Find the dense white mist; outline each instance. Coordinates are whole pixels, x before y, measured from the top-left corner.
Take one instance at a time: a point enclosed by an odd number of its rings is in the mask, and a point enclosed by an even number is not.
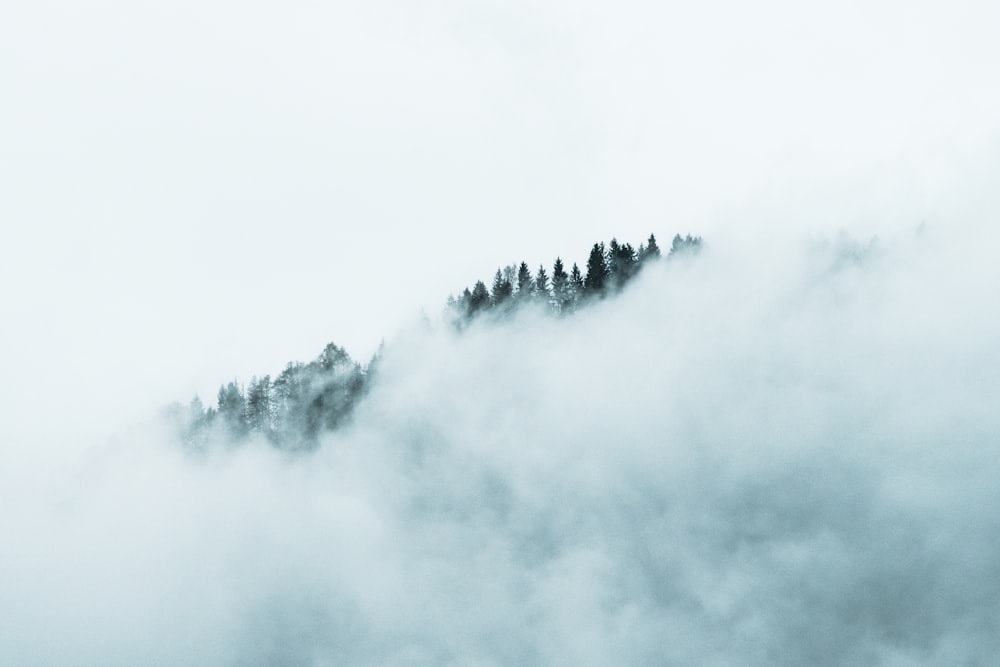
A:
[[[287,458],[261,445],[194,459],[149,427],[136,430],[57,471],[20,466],[0,471],[0,656],[5,664],[398,665],[578,664],[583,665],[906,665],[985,664],[1000,652],[996,631],[1000,606],[1000,468],[996,379],[1000,374],[994,233],[985,224],[956,228],[928,225],[878,237],[788,235],[750,246],[715,237],[697,260],[664,263],[646,271],[626,293],[560,322],[528,312],[502,325],[477,325],[458,336],[446,326],[420,327],[390,339],[378,383],[350,429],[331,436],[314,455]]]

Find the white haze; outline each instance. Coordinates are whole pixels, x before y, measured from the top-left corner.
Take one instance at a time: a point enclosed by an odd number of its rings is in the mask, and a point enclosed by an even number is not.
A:
[[[0,619],[0,655],[6,664],[363,665],[734,665],[909,665],[988,664],[999,653],[1000,563],[998,400],[1000,318],[995,307],[997,235],[985,219],[952,227],[916,226],[872,239],[841,234],[783,237],[752,247],[715,238],[699,258],[654,267],[624,294],[561,322],[528,313],[500,326],[476,325],[459,337],[446,326],[418,327],[390,340],[379,381],[349,429],[329,436],[312,456],[287,458],[261,445],[193,460],[151,427],[137,429],[55,472],[0,471]]]
[[[1000,653],[1000,570],[997,263],[1000,165],[998,2],[685,3],[560,1],[300,2],[41,0],[0,3],[0,659],[3,665],[663,665],[990,665]],[[278,371],[287,360],[312,358],[331,339],[364,360],[388,336],[382,378],[348,430],[330,436],[314,455],[288,459],[261,445],[191,460],[153,424],[131,428],[169,400],[211,399],[220,382]],[[652,270],[622,296],[560,323],[527,314],[502,327],[474,327],[464,335],[401,325],[422,307],[434,318],[447,296],[509,262],[584,261],[590,244],[613,236],[636,244],[650,234],[702,233],[708,250],[694,262]]]

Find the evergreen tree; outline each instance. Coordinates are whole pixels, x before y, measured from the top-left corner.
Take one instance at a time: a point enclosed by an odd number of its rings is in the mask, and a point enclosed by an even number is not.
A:
[[[499,268],[494,276],[491,298],[493,307],[498,307],[504,304],[513,295],[513,286],[510,280],[504,277],[504,275]]]
[[[234,439],[240,439],[246,436],[248,429],[245,410],[246,406],[245,397],[241,387],[233,381],[225,385],[221,386],[218,395],[218,413],[230,437]]]
[[[465,288],[464,292],[457,297],[450,293],[445,306],[445,316],[454,320],[463,318],[467,315],[468,307],[467,296],[469,292],[468,288]]]
[[[273,405],[272,410],[273,432],[279,442],[293,449],[301,439],[304,428],[304,409],[308,390],[307,369],[302,363],[289,363],[272,384]]]
[[[470,309],[471,293],[467,286],[458,297],[450,299],[446,306],[446,310],[450,315],[455,324],[459,325],[471,316]]]
[[[564,265],[561,258],[557,257],[553,266],[552,286],[553,300],[556,312],[560,314],[567,312],[571,302],[570,293],[569,277],[565,270]]]
[[[616,239],[612,239],[607,254],[607,263],[611,286],[615,289],[621,289],[627,282],[633,278],[638,269],[636,252],[629,243],[619,244]]]
[[[540,265],[536,273],[534,285],[534,293],[537,299],[541,302],[547,304],[550,302],[551,297],[549,289],[549,278],[543,265]]]
[[[473,290],[470,295],[468,313],[470,316],[474,316],[491,305],[490,299],[490,295],[484,283],[481,280],[476,282]]]
[[[585,282],[578,265],[574,263],[570,273],[569,286],[569,300],[570,310],[575,309],[580,300],[583,298],[585,287]]]
[[[534,286],[531,274],[526,262],[522,261],[518,269],[517,278],[517,289],[516,296],[517,300],[523,302],[529,300],[533,294]]]
[[[366,385],[370,385],[372,381],[378,374],[380,364],[384,356],[385,342],[383,339],[364,370]],[[466,287],[466,292],[469,292]]]
[[[672,241],[671,249],[669,253],[669,257],[674,257],[687,254],[696,254],[700,249],[702,241],[701,237],[693,237],[689,234],[682,238],[680,234],[676,234]]]
[[[661,251],[656,242],[655,235],[651,234],[650,235],[646,244],[639,252],[639,260],[642,264],[649,260],[655,260],[661,258]]]
[[[246,401],[247,425],[250,431],[265,434],[270,434],[272,423],[272,389],[269,375],[259,378],[253,377],[247,390]]]
[[[588,258],[587,269],[587,273],[584,283],[584,293],[590,297],[603,295],[607,287],[609,273],[606,258],[605,247],[603,243],[595,243]]]
[[[620,253],[620,246],[615,236],[613,237],[608,246],[606,253],[606,262],[608,269],[608,277],[614,277],[618,271],[618,256]]]
[[[352,361],[346,350],[331,342],[327,344],[323,351],[313,363],[319,371],[328,372],[343,372],[350,368]]]

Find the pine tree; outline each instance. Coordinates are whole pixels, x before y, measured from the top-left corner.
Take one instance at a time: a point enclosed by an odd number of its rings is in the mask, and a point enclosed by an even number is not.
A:
[[[510,280],[504,276],[499,268],[495,275],[492,288],[491,300],[494,307],[498,307],[505,303],[513,295],[513,286]]]
[[[585,282],[578,265],[574,263],[570,273],[569,286],[569,302],[570,310],[575,309],[585,293]]]
[[[650,260],[658,260],[661,256],[661,251],[656,242],[655,235],[651,234],[650,235],[646,244],[639,252],[639,260],[642,264]]]
[[[301,440],[304,429],[304,412],[308,387],[306,366],[300,363],[289,363],[272,384],[272,411],[273,433],[277,441],[293,448]]]
[[[470,317],[470,309],[471,293],[467,286],[458,297],[449,300],[446,307],[446,311],[450,316],[453,321],[453,323],[460,326],[464,321]]]
[[[587,273],[584,283],[584,293],[591,297],[604,295],[607,286],[609,273],[606,258],[605,247],[603,243],[595,243],[588,258],[587,269]]]
[[[520,302],[525,302],[530,299],[533,294],[534,285],[531,274],[526,262],[522,261],[519,266],[517,276],[517,291],[515,295],[516,299]]]
[[[612,278],[618,274],[619,267],[618,264],[618,259],[620,252],[620,246],[616,238],[613,237],[608,246],[606,253],[606,263],[608,270],[608,276]]]
[[[476,282],[473,290],[470,295],[468,312],[469,316],[474,316],[483,310],[489,308],[491,304],[490,299],[490,295],[484,283],[481,280]]]
[[[351,366],[352,361],[346,350],[331,342],[327,344],[323,351],[313,363],[320,371],[328,373],[335,373],[344,372]]]
[[[272,425],[272,389],[269,375],[259,378],[253,377],[248,388],[246,398],[247,425],[250,431],[266,434],[270,432]]]
[[[230,437],[235,440],[245,437],[248,431],[245,409],[246,405],[244,393],[235,380],[225,385],[221,386],[218,395],[218,413]]]
[[[380,365],[385,353],[385,343],[384,338],[370,360],[364,369],[364,374],[366,379],[366,383],[370,384],[373,379],[378,375]],[[468,288],[466,288],[465,293],[469,292]]]
[[[633,278],[638,269],[636,252],[629,243],[619,244],[616,239],[612,239],[607,254],[607,262],[610,281],[610,285],[615,289],[621,289],[627,282]]]
[[[689,234],[683,238],[680,234],[676,234],[672,241],[671,248],[668,257],[674,257],[689,254],[696,254],[700,249],[702,241],[701,237],[693,237]]]
[[[549,287],[549,278],[543,265],[540,265],[536,273],[534,285],[534,292],[536,299],[545,304],[550,303],[551,297]]]
[[[553,266],[552,286],[553,300],[556,312],[560,314],[567,312],[570,304],[570,292],[569,277],[565,270],[564,265],[561,258],[557,257]]]
[[[503,278],[513,286],[517,284],[517,280],[518,266],[514,264],[510,264],[503,267]]]

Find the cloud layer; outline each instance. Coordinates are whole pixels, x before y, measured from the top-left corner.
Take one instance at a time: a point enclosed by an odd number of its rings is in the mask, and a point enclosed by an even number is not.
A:
[[[1000,319],[990,306],[996,274],[983,228],[970,226],[958,233],[932,228],[879,239],[786,237],[752,250],[719,238],[695,261],[665,263],[648,271],[624,294],[561,322],[527,312],[503,325],[476,325],[459,336],[446,327],[419,327],[390,340],[379,383],[349,430],[336,434],[311,456],[287,458],[261,445],[192,460],[148,426],[61,468],[16,466],[0,473],[0,528],[8,538],[0,555],[0,656],[8,664],[473,665],[529,664],[878,665],[983,664],[1000,650],[995,631],[1000,600],[996,388]]]

